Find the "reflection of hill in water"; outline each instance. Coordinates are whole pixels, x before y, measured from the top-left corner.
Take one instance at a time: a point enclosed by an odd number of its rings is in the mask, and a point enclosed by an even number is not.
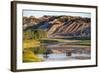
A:
[[[86,58],[86,60],[91,58],[91,50],[90,46],[78,45],[65,45],[67,43],[60,43],[56,44],[53,44],[41,45],[40,47],[36,48],[33,49],[37,49],[37,52],[40,50],[44,49],[45,51],[45,52],[41,54],[37,53],[37,56],[45,60],[46,61],[52,61],[67,60],[85,60]],[[60,46],[62,45],[65,44],[63,45],[65,46]],[[42,49],[41,47],[42,46]]]
[[[41,54],[38,55],[38,57],[40,57],[44,59],[44,61],[62,61],[67,60],[65,61],[70,60],[86,60],[91,59],[90,55],[88,54],[74,54],[73,52],[72,56],[66,56],[66,53],[62,53],[64,54],[50,54],[49,53],[48,58],[43,58],[45,57]]]

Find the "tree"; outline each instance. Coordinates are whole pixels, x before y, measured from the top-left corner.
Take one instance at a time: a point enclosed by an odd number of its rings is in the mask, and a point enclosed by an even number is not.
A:
[[[34,31],[33,29],[32,34],[33,39],[36,39],[47,38],[47,34],[46,31],[39,29],[35,30]]]

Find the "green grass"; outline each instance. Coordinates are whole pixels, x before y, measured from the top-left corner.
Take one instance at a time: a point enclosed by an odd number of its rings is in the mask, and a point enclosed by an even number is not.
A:
[[[90,46],[91,44],[90,40],[80,40],[77,42],[68,43],[68,45],[79,45],[86,46]]]
[[[27,48],[25,49],[29,48],[36,47],[40,46],[40,41],[32,39],[30,40],[24,40],[23,43],[23,48]]]
[[[40,39],[41,43],[65,43],[71,45],[79,45],[90,46],[91,44],[90,40],[70,40],[60,39],[56,39],[46,38],[41,40]]]
[[[81,40],[77,43],[80,45],[84,45],[89,46],[91,45],[91,41],[89,40]]]
[[[29,49],[36,54],[44,54],[45,52],[45,50],[46,48],[39,46],[41,47],[34,47]]]
[[[43,42],[54,43],[54,42],[57,43],[65,42],[65,43],[69,41],[70,40],[60,39],[56,39],[48,38],[44,38],[39,41]]]
[[[39,62],[43,61],[43,59],[38,57],[38,56],[35,55],[32,51],[28,49],[29,50],[24,50],[23,55],[23,62]]]

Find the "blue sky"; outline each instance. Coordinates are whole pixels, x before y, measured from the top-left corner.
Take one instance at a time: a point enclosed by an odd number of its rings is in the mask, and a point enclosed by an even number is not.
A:
[[[57,16],[64,15],[68,16],[66,15],[71,16],[78,16],[91,18],[91,14],[89,13],[75,12],[70,12],[60,11],[58,12],[54,11],[56,12],[52,11],[47,11],[33,10],[23,10],[23,16],[25,16],[29,17],[30,16],[41,17],[45,15]]]

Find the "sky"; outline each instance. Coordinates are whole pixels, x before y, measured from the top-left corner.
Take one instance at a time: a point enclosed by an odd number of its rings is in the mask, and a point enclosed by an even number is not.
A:
[[[56,11],[58,12],[54,11],[45,11],[41,10],[43,11],[39,10],[23,10],[23,16],[28,16],[26,17],[33,16],[34,16],[38,18],[39,17],[41,17],[45,15],[56,16],[66,15],[67,17],[67,15],[70,16],[79,16],[84,17],[91,18],[91,14],[90,13],[76,12],[71,12],[59,11],[60,12]]]

